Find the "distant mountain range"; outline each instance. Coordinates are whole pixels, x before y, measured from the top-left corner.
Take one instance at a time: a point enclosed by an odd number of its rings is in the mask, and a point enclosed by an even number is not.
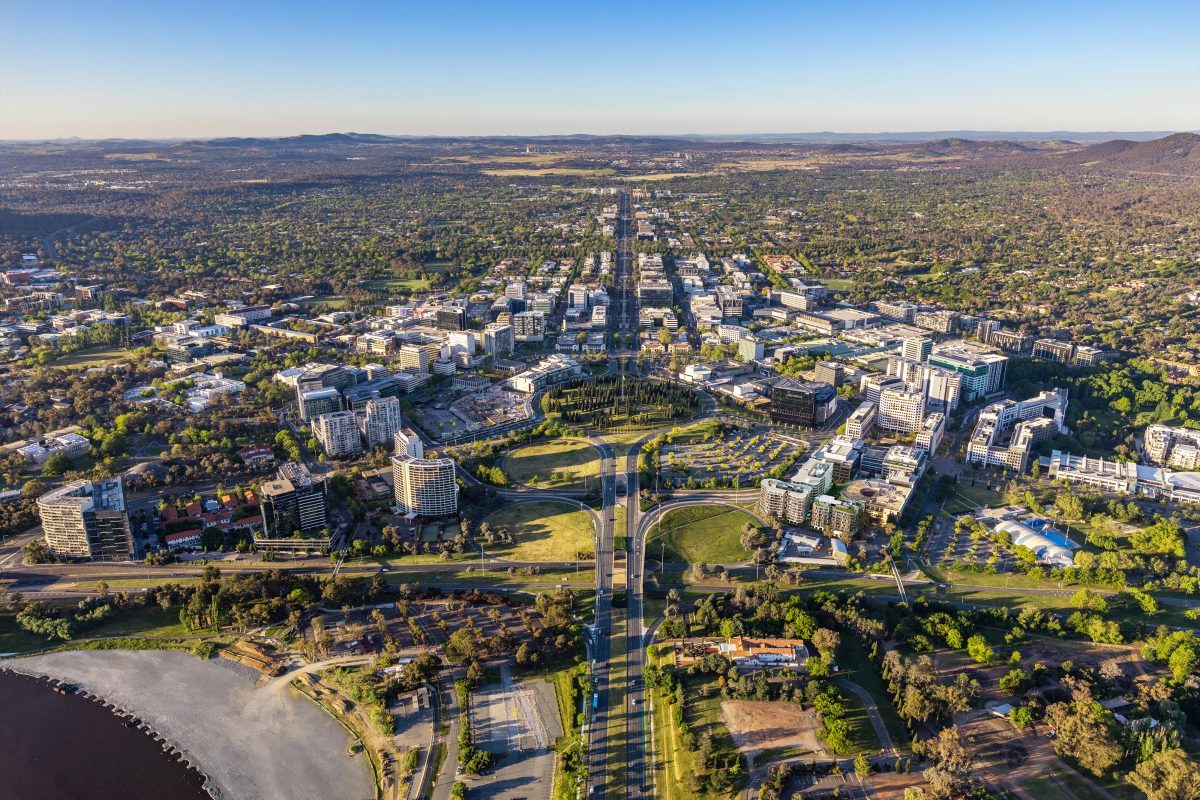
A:
[[[1006,142],[1041,142],[1060,141],[1087,145],[1115,141],[1142,142],[1172,136],[1175,131],[1001,131],[955,130],[950,131],[898,132],[835,132],[649,135],[607,135],[585,134],[524,136],[515,135],[441,136],[390,135],[348,132],[321,134],[305,134],[282,137],[239,137],[148,139],[85,139],[76,137],[47,140],[18,140],[24,142],[40,142],[60,144],[94,144],[155,145],[166,143],[202,143],[207,145],[228,147],[382,143],[421,140],[504,141],[676,141],[794,143],[828,144],[839,143],[915,143],[943,140]]]
[[[427,157],[434,151],[457,151],[463,146],[506,151],[532,146],[562,152],[594,150],[598,152],[662,154],[680,151],[751,152],[774,148],[823,153],[844,164],[863,158],[876,163],[915,156],[926,162],[992,163],[999,166],[1046,167],[1200,176],[1200,136],[1196,133],[1123,133],[958,131],[952,132],[857,134],[769,134],[757,140],[750,137],[556,136],[423,137],[352,133],[312,134],[275,138],[248,137],[178,140],[59,140],[51,142],[0,141],[0,154],[43,156],[52,154],[102,158],[149,154],[151,158],[172,156],[301,160],[308,158],[340,160],[361,147],[392,158]]]
[[[1107,131],[1001,131],[955,130],[949,131],[853,133],[832,131],[801,133],[714,135],[687,135],[671,138],[692,139],[711,141],[754,141],[780,143],[828,143],[851,142],[892,143],[913,143],[937,140],[954,140],[1028,142],[1064,141],[1084,144],[1097,143],[1118,139],[1145,141],[1172,135],[1175,131],[1145,131],[1129,132]]]

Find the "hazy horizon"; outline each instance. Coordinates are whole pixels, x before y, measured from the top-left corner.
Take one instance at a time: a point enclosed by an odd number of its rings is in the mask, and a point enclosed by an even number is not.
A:
[[[318,2],[217,3],[180,9],[143,0],[21,4],[0,3],[0,139],[276,137],[304,131],[367,131],[390,135],[439,136],[617,135],[735,135],[739,132],[914,131],[1179,131],[1200,129],[1200,5],[1182,0],[1151,0],[1131,15],[1123,5],[1072,2],[976,8],[941,1],[910,9],[876,1],[845,8],[672,2],[631,10],[606,5],[587,8],[534,1],[510,8],[465,1],[438,6],[365,3],[340,13]]]
[[[646,138],[711,140],[802,139],[806,142],[822,143],[821,137],[829,137],[826,142],[855,141],[849,137],[864,137],[861,141],[883,143],[906,140],[910,141],[956,134],[967,136],[973,134],[1000,137],[1018,137],[1024,141],[1039,141],[1033,137],[1044,136],[1075,135],[1089,137],[1109,137],[1134,136],[1140,139],[1148,139],[1184,133],[1200,134],[1200,129],[1181,130],[1165,129],[1125,130],[1110,129],[1080,130],[991,130],[959,128],[863,131],[735,131],[700,133],[692,131],[660,132],[609,132],[529,133],[487,132],[471,134],[419,134],[399,132],[340,130],[302,131],[274,134],[228,134],[204,136],[139,136],[135,135],[103,137],[65,136],[17,138],[0,137],[0,142],[89,142],[122,141],[174,142],[250,139],[283,140],[302,137],[326,137],[339,136],[382,137],[398,139],[485,139],[502,138],[525,139],[610,138]]]

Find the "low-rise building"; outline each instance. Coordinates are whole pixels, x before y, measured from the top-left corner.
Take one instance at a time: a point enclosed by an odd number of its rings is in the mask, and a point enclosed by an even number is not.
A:
[[[787,667],[795,669],[802,668],[807,662],[809,654],[805,641],[798,639],[768,638],[756,638],[736,636],[719,645],[718,652],[726,657],[734,664],[740,667]]]
[[[244,447],[239,450],[239,456],[248,468],[256,471],[274,466],[276,460],[272,446],[261,444],[256,444]]]
[[[507,379],[504,384],[515,391],[531,394],[549,386],[567,381],[580,375],[582,371],[581,365],[573,359],[559,354],[553,354],[532,367]]]
[[[914,490],[913,486],[874,479],[857,479],[847,483],[842,492],[842,501],[860,509],[865,516],[879,525],[895,522],[903,512]]]
[[[1068,364],[1073,360],[1075,348],[1072,343],[1053,339],[1044,338],[1035,340],[1032,346],[1032,357],[1059,363]]]
[[[846,435],[858,439],[867,438],[873,428],[876,420],[877,412],[875,404],[868,401],[860,404],[847,420],[845,431]]]

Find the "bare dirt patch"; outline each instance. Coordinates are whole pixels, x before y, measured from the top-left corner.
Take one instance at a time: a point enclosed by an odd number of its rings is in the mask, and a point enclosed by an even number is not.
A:
[[[721,719],[730,732],[735,742],[742,751],[751,756],[769,751],[786,750],[798,754],[802,751],[821,753],[823,749],[815,734],[817,723],[814,712],[801,709],[798,705],[782,702],[746,701],[733,700],[721,702]]]
[[[1053,751],[1044,726],[1039,726],[1036,733],[1016,731],[1007,721],[981,715],[977,712],[974,720],[959,726],[964,740],[975,753],[977,770],[982,777],[1001,786],[1011,788],[1019,785],[1025,781],[1041,777],[1063,766]]]
[[[1058,642],[1038,639],[1022,642],[1017,646],[1022,654],[1023,662],[1030,664],[1040,662],[1049,667],[1055,667],[1066,661],[1071,661],[1078,667],[1085,667],[1099,668],[1104,662],[1113,661],[1121,668],[1126,677],[1133,677],[1142,674],[1141,658],[1135,647],[1101,646],[1084,643],[1066,641]]]

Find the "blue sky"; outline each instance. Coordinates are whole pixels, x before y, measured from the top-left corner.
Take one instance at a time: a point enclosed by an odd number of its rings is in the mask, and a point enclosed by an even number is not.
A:
[[[1200,3],[1195,0],[1127,2],[782,2],[521,2],[325,2],[49,0],[0,0],[0,138],[267,135],[345,131],[422,134],[703,133],[973,129],[1024,130],[1176,130],[1200,128]]]

